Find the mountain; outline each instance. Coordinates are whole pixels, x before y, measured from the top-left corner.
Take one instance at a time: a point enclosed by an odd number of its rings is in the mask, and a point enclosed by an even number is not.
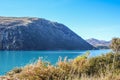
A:
[[[94,47],[88,43],[79,36],[69,29],[69,28],[62,24],[55,22],[50,21],[45,19],[32,17],[33,18],[27,17],[0,17],[0,50],[87,50],[94,49]]]
[[[87,39],[86,41],[95,47],[102,49],[108,49],[111,41],[100,40],[92,38],[91,39]]]

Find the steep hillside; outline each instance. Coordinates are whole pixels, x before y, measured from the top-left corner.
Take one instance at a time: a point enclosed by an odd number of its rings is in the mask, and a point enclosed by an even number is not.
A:
[[[0,17],[0,50],[83,50],[94,49],[94,47],[88,43],[79,36],[69,29],[69,28],[62,24],[55,22],[54,22],[40,18],[36,18],[20,17]]]

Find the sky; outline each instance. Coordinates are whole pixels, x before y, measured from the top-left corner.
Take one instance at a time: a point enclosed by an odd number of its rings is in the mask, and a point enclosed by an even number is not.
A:
[[[57,22],[61,23],[65,25],[80,36],[85,39],[94,38],[102,40],[110,40],[114,37],[120,37],[120,0],[0,0],[0,16],[5,16],[10,17],[8,16],[17,17],[36,17],[48,19],[48,20]]]

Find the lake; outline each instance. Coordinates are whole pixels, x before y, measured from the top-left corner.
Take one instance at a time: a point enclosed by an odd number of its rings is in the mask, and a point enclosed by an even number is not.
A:
[[[16,67],[21,67],[34,62],[40,57],[44,60],[46,61],[50,61],[52,63],[50,64],[55,64],[58,60],[59,57],[65,58],[66,56],[68,59],[72,59],[78,56],[79,55],[81,55],[85,53],[87,51],[0,51],[0,75],[2,75],[7,74],[5,73]],[[102,54],[104,54],[111,51],[112,50],[90,50],[90,57],[98,56]]]

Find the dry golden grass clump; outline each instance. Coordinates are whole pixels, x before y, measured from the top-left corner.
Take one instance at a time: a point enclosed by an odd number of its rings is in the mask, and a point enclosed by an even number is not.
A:
[[[82,56],[79,56],[72,60],[69,60],[69,61],[65,58],[63,62],[60,58],[59,60],[55,66],[51,65],[47,62],[44,62],[40,59],[36,62],[33,64],[28,65],[22,68],[17,68],[7,73],[7,77],[11,80],[120,80],[120,54],[116,54],[114,58],[114,53],[111,53],[113,52],[107,54],[96,57],[90,58],[88,58],[88,54],[90,53],[86,52],[88,53]]]

